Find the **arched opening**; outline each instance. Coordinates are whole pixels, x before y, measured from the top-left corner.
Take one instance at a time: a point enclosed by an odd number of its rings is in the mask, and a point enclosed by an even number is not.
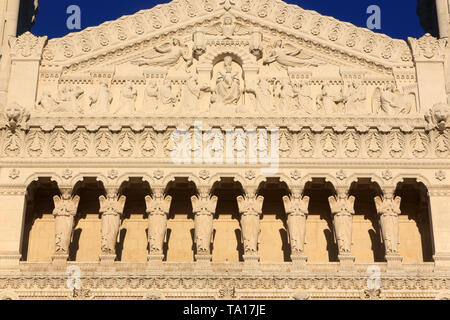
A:
[[[334,186],[323,178],[313,178],[312,181],[306,183],[304,190],[304,195],[310,197],[309,208],[309,212],[306,224],[306,239],[305,252],[309,262],[338,262],[338,249],[335,240],[331,210],[329,205],[328,198],[336,193]]]
[[[403,179],[405,180],[397,185],[396,196],[401,196],[401,214],[399,217],[399,235],[400,239],[399,250],[404,262],[433,262],[433,257],[432,236],[429,212],[428,192],[426,187],[423,183],[419,182],[415,179]]]
[[[352,253],[355,257],[355,262],[385,262],[385,251],[382,242],[382,238],[379,218],[375,204],[374,197],[382,195],[381,189],[377,183],[372,182],[370,178],[360,178],[351,184],[349,194],[355,196],[355,215],[353,216],[352,231]]]
[[[193,211],[192,209],[191,196],[198,194],[196,185],[186,177],[177,177],[166,186],[166,195],[170,195],[172,198],[171,207],[169,212],[167,232],[167,239],[164,250],[166,261],[193,261],[195,249]]]
[[[244,251],[241,234],[241,230],[239,220],[239,210],[237,202],[237,197],[245,194],[241,183],[234,181],[234,178],[224,177],[213,184],[211,194],[218,197],[217,207],[214,222],[212,259],[216,262],[232,262],[243,261],[243,257]]]
[[[291,253],[287,225],[287,218],[282,198],[290,194],[290,190],[285,182],[280,182],[280,178],[267,178],[267,181],[261,183],[258,189],[257,193],[264,197],[264,201],[262,210],[261,225],[261,232],[259,240],[259,255],[262,262],[278,262],[291,261]]]
[[[146,209],[145,197],[152,194],[150,186],[148,182],[142,180],[142,178],[132,177],[122,184],[119,190],[119,194],[126,196],[126,201],[122,218],[122,222],[119,233],[119,240],[116,249],[117,261],[136,262],[145,262],[148,254],[148,215]]]
[[[24,225],[24,229],[21,248],[22,260],[32,262],[49,262],[55,251],[55,224],[53,214],[54,207],[53,196],[60,195],[57,183],[48,178],[40,178],[29,185],[27,190],[25,218]]]
[[[76,184],[73,189],[73,194],[80,196],[80,200],[77,213],[75,217],[72,239],[69,249],[69,261],[75,261],[94,262],[98,261],[101,250],[101,217],[99,211],[100,207],[99,198],[102,195],[107,195],[103,183],[99,181],[94,177],[86,177]]]

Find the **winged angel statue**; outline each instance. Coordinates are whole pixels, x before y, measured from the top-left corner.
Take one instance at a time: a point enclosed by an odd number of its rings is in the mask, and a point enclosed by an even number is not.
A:
[[[295,47],[289,44],[283,45],[282,39],[278,39],[273,42],[272,48],[268,57],[263,61],[264,65],[268,65],[277,62],[282,66],[286,68],[289,67],[318,67],[319,65],[317,62],[313,61],[313,56],[305,54],[302,49],[295,48]]]
[[[222,22],[218,22],[210,27],[206,30],[207,34],[212,35],[217,35],[218,32],[221,35],[226,39],[232,39],[232,37],[237,35],[239,36],[244,35],[248,35],[249,31],[245,29],[244,25],[234,21],[232,16],[225,16]]]
[[[175,65],[179,62],[180,58],[187,62],[187,67],[190,67],[193,63],[193,58],[187,53],[186,46],[182,46],[179,39],[173,38],[172,43],[168,42],[158,46],[154,46],[154,50],[159,54],[155,56],[143,56],[138,60],[132,63],[141,66],[166,67],[170,67]]]

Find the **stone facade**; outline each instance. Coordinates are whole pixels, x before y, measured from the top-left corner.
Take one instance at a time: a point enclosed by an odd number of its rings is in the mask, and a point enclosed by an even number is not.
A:
[[[0,297],[7,299],[446,299],[450,294],[450,217],[447,210],[450,197],[450,143],[448,93],[448,44],[445,37],[436,38],[428,34],[419,39],[397,40],[276,0],[177,0],[54,40],[27,33],[9,39],[3,48],[2,64],[7,62],[7,68],[0,71],[6,82],[0,113]]]

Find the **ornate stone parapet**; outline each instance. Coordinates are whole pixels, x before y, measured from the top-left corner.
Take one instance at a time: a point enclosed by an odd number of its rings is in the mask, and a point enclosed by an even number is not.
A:
[[[161,262],[164,258],[163,247],[167,231],[167,221],[172,199],[172,197],[164,195],[164,189],[162,188],[155,188],[153,197],[147,196],[145,198],[148,217],[148,235],[149,249],[148,262]]]
[[[54,206],[53,214],[55,219],[55,253],[52,259],[55,264],[65,264],[69,255],[69,247],[73,233],[74,223],[74,218],[77,212],[80,199],[78,195],[72,196],[72,188],[65,187],[61,187],[61,196],[53,196]]]
[[[115,261],[116,255],[116,247],[121,221],[121,217],[125,206],[126,196],[118,196],[118,188],[106,188],[107,194],[106,196],[99,196],[101,220],[102,218],[101,227],[101,249],[100,262],[110,263]]]
[[[292,192],[291,196],[284,196],[283,199],[285,209],[287,216],[287,221],[289,238],[291,249],[291,259],[295,267],[305,267],[307,260],[307,258],[304,252],[305,239],[306,235],[306,219],[309,211],[308,210],[309,202],[310,198],[306,196],[303,198],[301,190],[296,190]]]
[[[261,231],[260,222],[260,217],[262,213],[262,209],[264,197],[256,195],[256,189],[251,189],[245,197],[241,196],[237,197],[237,200],[241,217],[240,221],[242,236],[242,241],[244,248],[244,261],[251,262],[259,261],[258,251],[259,237]]]
[[[328,198],[333,218],[333,223],[335,239],[338,247],[339,256],[339,260],[342,266],[346,268],[348,264],[353,264],[355,258],[352,254],[351,250],[352,244],[352,226],[354,211],[355,196],[348,196],[347,188],[337,188],[337,195]]]
[[[196,261],[201,262],[207,262],[211,261],[211,245],[213,241],[213,221],[218,199],[217,195],[212,197],[209,193],[209,188],[199,188],[200,192],[198,196],[191,196],[193,211],[195,215],[194,219],[195,227]]]
[[[401,266],[402,258],[399,253],[399,245],[400,241],[399,234],[399,226],[398,217],[401,213],[400,207],[401,201],[401,197],[395,196],[395,187],[384,188],[384,195],[375,197],[374,199],[380,222],[382,234],[382,238],[385,248],[385,257],[388,263],[388,269],[399,269]]]

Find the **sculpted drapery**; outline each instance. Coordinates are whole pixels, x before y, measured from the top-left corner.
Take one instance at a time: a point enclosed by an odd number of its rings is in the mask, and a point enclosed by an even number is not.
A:
[[[103,254],[108,254],[112,255],[116,253],[116,245],[121,222],[121,215],[123,214],[126,198],[125,196],[117,196],[117,190],[109,190],[106,197],[102,195],[99,197],[100,205],[100,211],[102,219],[101,230],[102,235],[101,242],[101,249]]]
[[[64,190],[64,188],[61,196],[54,196],[53,199],[55,207],[53,211],[53,214],[55,218],[55,250],[56,254],[68,254],[72,235],[74,226],[74,218],[77,212],[80,199],[79,195],[73,196],[71,194],[71,190]]]
[[[399,253],[398,248],[400,242],[399,239],[399,229],[398,218],[401,213],[400,207],[401,201],[401,197],[394,196],[393,192],[386,192],[383,197],[378,196],[374,199],[379,217],[382,234],[382,239],[385,246],[385,250],[387,255],[396,255]]]
[[[245,197],[241,196],[237,197],[238,206],[241,217],[240,224],[241,222],[242,241],[244,248],[244,254],[250,256],[256,256],[258,251],[259,235],[261,231],[260,224],[260,217],[262,213],[262,209],[264,197],[250,194]]]
[[[149,214],[148,221],[148,231],[149,253],[151,255],[163,255],[163,247],[167,231],[167,218],[170,209],[172,198],[171,196],[165,196],[162,191],[158,191],[153,195],[153,199],[151,196],[146,196],[145,201],[146,201],[147,213]]]
[[[353,216],[355,212],[354,209],[355,196],[348,196],[346,192],[340,190],[336,196],[329,197],[329,202],[331,210],[333,217],[333,222],[335,238],[336,242],[338,246],[339,254],[342,255],[351,254],[352,238],[352,226]]]
[[[198,196],[192,196],[191,198],[193,209],[195,216],[194,220],[195,226],[195,242],[196,246],[197,254],[202,255],[207,255],[211,254],[210,246],[213,240],[213,224],[214,214],[216,209],[218,198],[217,196],[202,195]]]

